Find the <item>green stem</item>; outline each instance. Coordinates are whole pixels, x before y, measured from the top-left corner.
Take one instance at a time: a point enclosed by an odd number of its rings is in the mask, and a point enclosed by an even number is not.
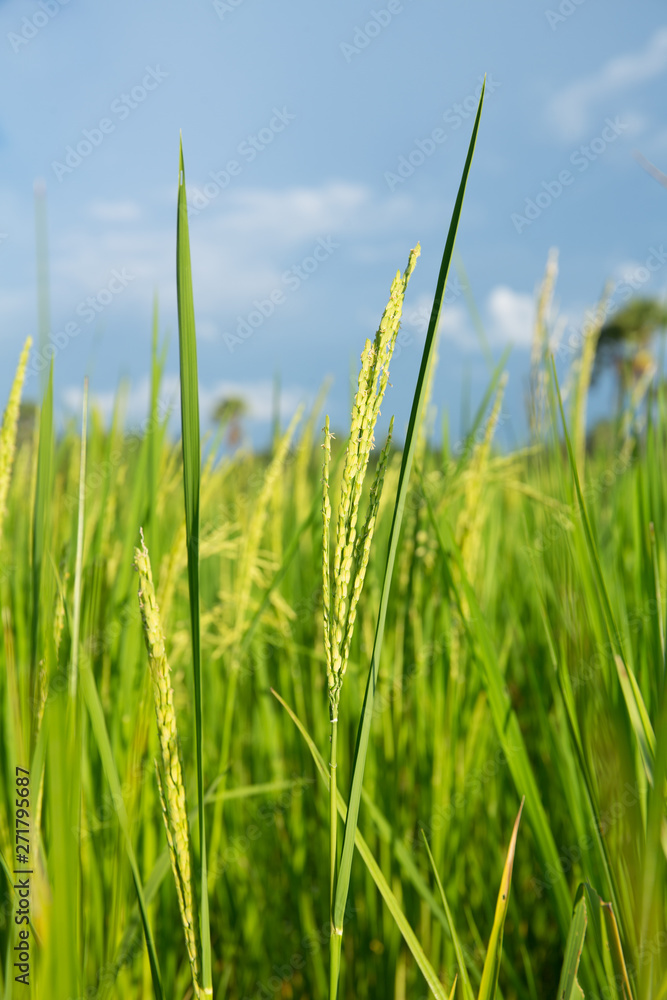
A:
[[[342,947],[342,930],[332,929],[332,935],[330,941],[330,1000],[337,1000],[341,953]]]
[[[337,995],[340,964],[341,944],[342,939],[340,934],[336,933],[333,914],[334,906],[337,863],[337,740],[338,719],[333,717],[331,724],[330,790],[330,905],[331,927],[330,952],[330,1000],[336,1000]],[[337,715],[337,707],[331,711]]]

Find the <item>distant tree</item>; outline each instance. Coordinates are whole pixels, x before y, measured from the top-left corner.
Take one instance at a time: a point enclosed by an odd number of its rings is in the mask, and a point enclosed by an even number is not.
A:
[[[602,327],[598,341],[593,373],[593,383],[605,370],[614,369],[617,386],[617,405],[620,413],[627,393],[655,363],[651,348],[651,342],[654,335],[667,327],[667,306],[655,298],[638,297],[616,312]]]
[[[32,442],[34,435],[36,422],[38,414],[38,407],[36,403],[28,400],[20,403],[16,445],[17,449],[25,442]]]
[[[219,425],[222,432],[226,434],[227,444],[231,447],[237,447],[241,440],[241,421],[248,411],[247,403],[240,397],[225,397],[219,401],[214,411],[213,418]]]

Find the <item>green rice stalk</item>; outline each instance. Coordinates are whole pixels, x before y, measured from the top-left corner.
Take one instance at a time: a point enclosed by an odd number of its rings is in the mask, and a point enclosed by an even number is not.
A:
[[[398,334],[405,291],[420,251],[419,245],[410,252],[408,263],[403,276],[398,271],[392,284],[390,298],[373,343],[368,339],[362,353],[357,392],[353,406],[349,441],[347,447],[338,508],[336,536],[331,574],[331,610],[325,647],[331,646],[327,661],[327,673],[331,719],[336,718],[342,683],[346,668],[353,628],[354,616],[350,619],[352,604],[356,608],[364,578],[367,560],[357,546],[358,539],[357,522],[364,481],[374,441],[374,432],[389,377],[389,365]],[[376,481],[362,538],[364,548],[370,548],[375,521],[372,511],[379,503],[384,470]],[[325,435],[325,465],[330,457],[330,442]],[[388,452],[386,447],[379,467],[385,469]],[[323,546],[323,558],[328,555],[328,537]],[[327,494],[328,472],[323,477]],[[325,519],[328,528],[329,513]],[[326,577],[327,569],[325,564],[323,571]]]
[[[282,439],[277,444],[275,453],[265,473],[259,494],[254,503],[251,517],[245,533],[245,541],[235,582],[234,595],[236,611],[231,654],[229,658],[228,679],[223,720],[218,771],[223,787],[226,780],[226,771],[231,750],[233,718],[246,623],[258,557],[270,501],[280,474],[284,468],[290,446],[304,409],[299,405]],[[214,871],[222,837],[222,818],[223,808],[222,799],[218,799],[214,815],[210,848],[212,862],[211,866]],[[213,874],[210,879],[209,889],[213,887]]]
[[[194,690],[195,730],[201,883],[200,908],[203,988],[206,994],[212,994],[211,950],[208,893],[207,854],[204,801],[204,751],[200,625],[200,589],[199,566],[201,453],[200,449],[199,404],[196,337],[183,150],[180,142],[177,226],[177,281],[183,468],[186,533]]]
[[[74,612],[73,617],[70,686],[70,697],[75,700],[77,691],[81,610],[82,573],[83,555],[85,499],[86,459],[87,424],[88,404],[88,381],[87,376],[84,381],[82,423],[80,458],[79,493],[74,590]]]
[[[448,903],[426,835],[422,829],[421,833],[435,878],[446,915],[454,946],[459,971],[463,985],[464,1000],[475,1000],[466,965],[463,949],[455,927],[452,915]]]
[[[358,601],[363,587],[389,453],[393,420],[390,425],[388,439],[380,459],[370,494],[367,516],[361,534],[357,530],[358,512],[380,407],[388,382],[390,362],[397,338],[406,288],[420,252],[419,245],[411,251],[403,276],[398,271],[392,284],[389,301],[372,345],[368,339],[362,353],[357,392],[353,406],[350,435],[346,452],[338,511],[336,539],[332,570],[329,569],[329,530],[331,515],[329,496],[330,434],[328,419],[325,428],[323,483],[323,611],[331,735],[330,772],[330,875],[331,931],[330,996],[336,996],[339,971],[338,957],[340,946],[336,939],[341,933],[334,917],[337,859],[337,755],[338,709],[341,688],[348,660]]]
[[[194,922],[188,818],[178,739],[171,672],[165,649],[165,642],[154,588],[150,560],[142,531],[141,548],[135,548],[134,564],[139,574],[139,601],[153,687],[158,733],[162,757],[161,767],[156,763],[157,778],[168,844],[196,998],[205,996],[199,984],[199,965]]]
[[[507,373],[502,373],[495,401],[485,429],[483,439],[475,448],[467,475],[463,506],[457,522],[456,537],[462,556],[466,573],[471,581],[475,580],[481,540],[481,525],[483,509],[481,502],[484,482],[487,473],[493,437],[500,416],[500,412],[508,379]]]
[[[586,424],[587,402],[599,337],[607,310],[610,289],[606,288],[592,319],[585,329],[585,334],[580,356],[577,362],[578,375],[574,398],[573,422],[575,455],[581,481],[585,482],[586,430]]]
[[[558,1000],[583,1000],[584,993],[577,980],[577,976],[587,925],[587,911],[585,898],[582,885],[578,893],[573,912],[572,920],[566,944],[564,960],[557,993]]]
[[[571,471],[573,476],[576,494],[581,511],[581,521],[598,591],[598,596],[608,637],[614,653],[614,657],[629,719],[635,731],[639,752],[650,784],[653,780],[653,760],[655,749],[655,734],[636,679],[633,672],[624,657],[621,637],[613,611],[590,521],[587,506],[584,501],[580,480],[568,431],[553,356],[552,369]]]
[[[390,589],[403,515],[406,503],[410,474],[422,416],[428,372],[432,359],[435,338],[462,208],[467,181],[474,151],[484,97],[483,85],[470,143],[450,225],[437,282],[433,305],[406,437],[389,539],[387,559],[383,580],[371,662],[357,738],[352,774],[352,782],[334,903],[334,921],[335,933],[332,937],[332,984],[334,976],[337,984],[343,932],[343,918],[348,896],[365,763],[368,749]],[[329,1000],[335,1000],[338,991],[332,988]]]
[[[548,322],[558,270],[558,251],[553,247],[549,253],[544,276],[538,295],[531,350],[530,369],[530,398],[529,405],[530,425],[533,436],[540,436],[542,432],[542,424],[546,395],[546,385],[544,367],[549,347],[549,337]]]
[[[355,846],[368,870],[427,983],[432,994],[439,1000],[443,1000],[447,997],[438,976],[426,955],[399,902],[391,888],[365,839],[357,828],[355,832]],[[277,692],[272,687],[271,692],[287,712],[306,742],[321,778],[325,784],[330,786],[330,779],[325,762],[314,741],[301,721]],[[347,821],[348,809],[339,790],[336,797],[337,810],[343,821]]]
[[[365,523],[356,540],[354,559],[354,565],[356,569],[347,615],[342,653],[342,662],[346,664],[349,659],[351,641],[357,612],[357,608],[369,562],[371,544],[374,532],[391,448],[394,420],[392,415],[388,431],[387,439],[379,460],[374,480],[370,490],[369,503]]]
[[[329,491],[330,487],[329,481],[331,458],[331,443],[332,435],[330,429],[329,415],[325,419],[323,448],[324,452],[322,483],[322,533],[323,543],[322,576],[323,631],[325,652],[329,669],[332,662],[331,627],[330,538],[331,507]]]
[[[634,996],[629,979],[619,933],[617,922],[615,917],[612,902],[601,902],[601,906],[606,937],[611,957],[615,982],[620,985],[620,993],[623,1000],[633,1000]]]
[[[486,957],[478,996],[478,1000],[495,1000],[502,955],[502,947],[504,927],[509,905],[510,890],[516,845],[522,812],[525,799],[522,799],[511,837],[498,895],[494,920]]]
[[[29,352],[33,340],[28,337],[23,348],[5,411],[0,432],[0,548],[2,544],[2,534],[4,519],[7,512],[7,501],[15,453],[16,441],[21,395]]]
[[[444,520],[444,526],[450,534],[450,545],[445,545],[430,497],[425,493],[426,502],[438,545],[442,554],[446,583],[451,589],[469,641],[476,654],[498,738],[504,750],[516,789],[525,795],[527,814],[544,864],[557,865],[559,856],[549,821],[540,796],[537,782],[516,713],[513,708],[499,660],[492,643],[486,620],[473,589],[467,578],[460,551],[456,545],[450,525]],[[570,893],[564,880],[557,880],[553,887],[558,920],[565,938],[569,927],[572,907]],[[475,624],[474,628],[469,617],[464,614],[464,598]],[[452,569],[457,569],[460,583],[455,584]]]

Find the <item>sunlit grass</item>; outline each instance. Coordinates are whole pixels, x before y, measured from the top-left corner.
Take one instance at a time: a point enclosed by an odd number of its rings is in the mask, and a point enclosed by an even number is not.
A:
[[[371,448],[373,419],[325,432],[324,481],[317,409],[276,430],[269,455],[240,451],[201,465],[194,314],[182,156],[179,175],[178,262],[182,441],[171,441],[159,403],[164,364],[154,317],[149,431],[136,437],[122,425],[120,395],[108,430],[94,407],[81,430],[54,431],[52,377],[34,421],[19,412],[20,370],[0,434],[0,767],[0,859],[4,874],[0,909],[1,997],[18,996],[12,976],[14,767],[31,769],[33,996],[185,997],[208,986],[216,997],[395,997],[517,998],[615,996],[652,1000],[667,995],[665,783],[667,772],[665,656],[667,392],[655,382],[635,417],[618,421],[618,435],[587,449],[585,422],[592,349],[558,379],[547,350],[552,333],[545,304],[556,276],[552,260],[538,305],[527,447],[503,454],[495,435],[509,391],[502,358],[463,440],[431,444],[420,432],[436,344],[437,323],[476,131],[445,250],[410,423],[402,447]],[[132,559],[143,523],[153,566],[139,549],[141,607]],[[331,922],[341,945],[330,966]],[[568,384],[573,402],[568,416],[559,383]],[[337,848],[338,815],[345,824],[341,857]]]

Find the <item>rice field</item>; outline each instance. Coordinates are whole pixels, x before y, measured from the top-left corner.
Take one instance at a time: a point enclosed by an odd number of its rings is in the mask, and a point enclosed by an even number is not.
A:
[[[437,326],[479,122],[478,114],[447,239],[406,440],[374,441],[379,407],[390,408],[389,363],[418,247],[388,285],[389,302],[376,335],[360,347],[359,380],[349,428],[322,427],[322,401],[276,430],[268,453],[227,451],[200,434],[195,326],[182,152],[176,233],[181,391],[180,440],[172,439],[160,400],[164,364],[158,318],[154,321],[150,410],[140,432],[127,428],[121,391],[108,427],[85,393],[82,420],[54,433],[52,370],[38,408],[20,406],[29,343],[21,357],[0,435],[0,707],[1,998],[395,998],[611,998],[659,1000],[667,995],[665,772],[667,768],[665,654],[667,393],[657,379],[642,385],[608,435],[586,435],[586,406],[599,323],[556,374],[551,310],[556,264],[551,258],[536,306],[529,397],[530,441],[508,453],[495,443],[507,384],[501,360],[462,440],[434,444],[425,430],[437,353]]]

